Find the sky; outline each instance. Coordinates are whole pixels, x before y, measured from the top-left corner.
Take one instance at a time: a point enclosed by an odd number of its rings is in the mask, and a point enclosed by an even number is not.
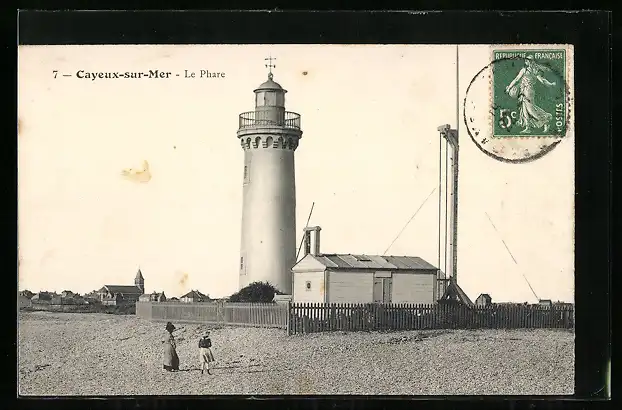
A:
[[[132,284],[138,267],[142,270],[147,292],[164,291],[169,298],[196,289],[213,297],[228,296],[237,290],[241,227],[243,152],[236,135],[239,113],[255,109],[253,89],[267,79],[264,57],[275,57],[274,79],[286,89],[286,110],[301,113],[303,135],[296,153],[296,172],[298,245],[313,202],[310,224],[322,226],[322,253],[383,254],[417,209],[421,208],[386,254],[419,256],[438,267],[438,192],[425,201],[438,183],[438,125],[456,123],[456,45],[344,45],[20,46],[18,60],[18,196],[19,289],[89,292],[106,284]],[[540,299],[574,301],[574,132],[548,155],[529,163],[507,164],[486,156],[473,144],[461,122],[458,248],[459,284],[472,299],[485,292],[495,301],[537,301],[527,281]],[[459,93],[461,100],[471,79],[490,61],[490,45],[460,46]],[[75,72],[143,71],[156,70],[173,73],[170,79],[78,79]],[[225,73],[225,78],[199,78],[200,70]],[[197,73],[195,78],[185,78],[185,71]],[[502,238],[516,261],[509,255]]]

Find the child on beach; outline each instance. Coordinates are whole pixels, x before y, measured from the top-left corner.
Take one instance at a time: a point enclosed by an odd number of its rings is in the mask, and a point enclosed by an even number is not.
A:
[[[215,360],[211,349],[212,345],[211,340],[209,336],[209,331],[206,331],[203,337],[199,341],[199,357],[201,365],[201,374],[203,374],[205,369],[209,375],[210,373],[210,363],[214,362]]]

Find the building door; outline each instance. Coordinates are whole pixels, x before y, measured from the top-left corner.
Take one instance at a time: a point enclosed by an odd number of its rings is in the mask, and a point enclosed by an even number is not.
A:
[[[386,303],[391,303],[392,299],[391,297],[392,293],[392,278],[383,278],[383,302]]]
[[[374,303],[383,303],[383,282],[382,278],[374,278],[373,291],[373,297]]]
[[[374,278],[373,295],[374,303],[391,303],[392,287],[392,278]]]

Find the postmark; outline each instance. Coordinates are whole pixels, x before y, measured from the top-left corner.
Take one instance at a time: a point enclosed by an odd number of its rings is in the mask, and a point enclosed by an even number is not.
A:
[[[464,120],[471,138],[481,151],[497,160],[513,163],[521,163],[535,160],[552,151],[567,135],[570,127],[571,97],[568,79],[571,68],[568,61],[568,49],[562,46],[552,47],[535,47],[529,48],[520,47],[512,48],[492,48],[491,63],[478,72],[469,84],[464,101]]]

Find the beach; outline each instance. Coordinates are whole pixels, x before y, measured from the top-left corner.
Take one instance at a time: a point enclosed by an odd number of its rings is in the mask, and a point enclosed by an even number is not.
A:
[[[385,333],[341,332],[288,336],[284,330],[259,328],[206,326],[178,323],[175,333],[180,364],[180,372],[167,372],[162,369],[163,341],[167,335],[163,323],[144,320],[131,315],[37,312],[19,312],[18,325],[19,395],[31,396],[239,395],[322,394],[394,395],[566,395],[574,392],[574,332],[565,330],[470,330],[389,332]],[[210,329],[216,363],[211,375],[201,374],[197,341],[206,329]]]

